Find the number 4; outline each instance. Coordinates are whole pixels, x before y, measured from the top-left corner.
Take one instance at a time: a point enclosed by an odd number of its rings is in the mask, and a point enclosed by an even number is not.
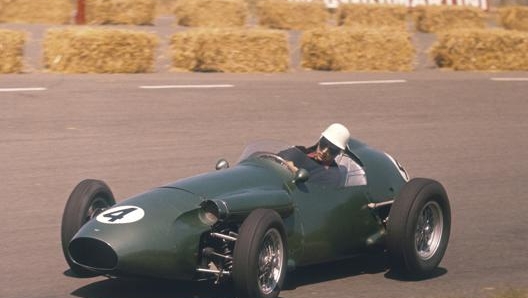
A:
[[[121,219],[128,214],[137,210],[137,208],[135,208],[131,207],[133,208],[128,208],[120,210],[119,210],[105,214],[103,216],[110,219],[109,220],[110,222],[114,222]]]

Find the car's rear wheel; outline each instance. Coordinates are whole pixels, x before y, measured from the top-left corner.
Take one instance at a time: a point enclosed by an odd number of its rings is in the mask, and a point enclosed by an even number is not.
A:
[[[274,210],[258,209],[252,212],[241,225],[235,245],[233,256],[233,280],[236,293],[239,298],[247,297],[274,298],[278,296],[283,284],[286,272],[287,252],[287,248],[284,225],[279,215]]]
[[[73,261],[68,249],[70,241],[83,225],[98,214],[104,210],[115,204],[115,199],[109,187],[103,181],[88,179],[80,182],[74,189],[67,202],[63,213],[61,229],[61,239],[64,256],[72,272],[78,276],[84,277],[98,275],[78,265]]]
[[[422,178],[414,178],[404,186],[395,200],[389,214],[387,245],[393,269],[415,277],[426,277],[438,266],[444,255],[449,241],[451,220],[450,205],[446,192],[442,185],[436,181]]]

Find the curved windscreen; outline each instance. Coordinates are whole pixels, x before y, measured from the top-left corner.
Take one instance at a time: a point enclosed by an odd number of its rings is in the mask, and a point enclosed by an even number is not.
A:
[[[278,154],[278,153],[293,147],[295,146],[282,141],[270,140],[262,140],[256,141],[248,144],[242,153],[237,162],[238,164],[254,154],[259,152],[262,153],[267,153]]]

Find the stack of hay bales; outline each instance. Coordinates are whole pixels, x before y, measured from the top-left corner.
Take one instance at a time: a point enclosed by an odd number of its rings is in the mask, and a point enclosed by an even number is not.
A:
[[[249,12],[247,4],[244,0],[179,0],[176,4],[174,10],[178,24],[183,26],[200,27],[240,27],[245,25]]]
[[[432,57],[438,66],[450,68],[457,70],[528,70],[528,33],[519,31],[497,30],[470,29],[466,30],[456,30],[440,33],[437,41],[432,47],[430,52]]]
[[[528,31],[528,7],[524,6],[512,6],[510,7],[503,7],[498,10],[499,14],[500,22],[504,28],[508,29],[524,31]]]
[[[412,71],[415,52],[408,31],[393,29],[385,27],[381,28],[365,27],[338,27],[336,28],[323,28],[306,31],[301,38],[301,49],[302,53],[301,62],[302,67],[317,70],[350,71]]]
[[[377,5],[355,4],[341,4],[338,9],[338,25],[347,26],[366,26],[387,27],[403,29],[407,29],[407,16],[408,8],[402,5],[383,5],[381,4]]]
[[[318,27],[325,26],[329,20],[329,15],[323,2],[293,2],[285,0],[261,0],[257,3],[256,10],[256,15],[261,26],[277,29],[294,29],[298,30],[311,29]]]
[[[145,25],[152,24],[156,15],[156,8],[157,0],[85,0],[85,16],[87,24],[122,24]]]
[[[257,29],[196,29],[174,34],[171,39],[172,66],[177,70],[199,71],[206,72],[232,72],[236,73],[259,72],[283,72],[289,69],[289,53],[286,33],[277,30]]]
[[[419,6],[413,9],[413,13],[415,25],[417,30],[423,32],[437,32],[445,30],[467,28],[484,28],[486,16],[480,8],[464,6],[444,6],[446,5],[436,6]]]
[[[26,36],[24,32],[10,30],[0,29],[0,73],[14,73],[21,72],[23,65],[23,49],[25,44]]]
[[[152,71],[155,59],[155,52],[159,38],[155,34],[137,31],[118,29],[95,29],[86,27],[82,28],[48,29],[45,34],[43,43],[44,51],[44,66],[52,72],[73,73],[136,73]]]
[[[62,24],[66,24],[71,21],[74,9],[71,0],[0,0],[0,22],[29,23]]]

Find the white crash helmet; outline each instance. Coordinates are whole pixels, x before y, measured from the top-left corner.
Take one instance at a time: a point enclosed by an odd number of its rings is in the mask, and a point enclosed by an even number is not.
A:
[[[335,124],[331,124],[325,131],[324,130],[321,136],[325,138],[333,144],[342,150],[346,150],[345,149],[349,140],[350,136],[349,130],[343,125],[338,123],[333,123]]]

